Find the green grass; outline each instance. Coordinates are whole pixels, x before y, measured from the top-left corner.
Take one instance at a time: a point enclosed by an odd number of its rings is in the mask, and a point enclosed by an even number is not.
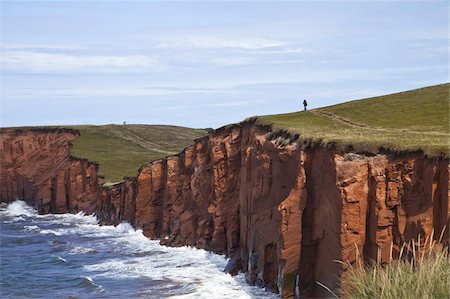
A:
[[[348,271],[345,287],[342,293],[342,298],[349,299],[376,298],[383,299],[411,299],[422,298],[426,299],[437,298],[448,299],[450,292],[450,262],[447,248],[429,249],[427,244],[421,248],[417,244],[413,245],[416,249],[410,259],[405,258],[392,262],[388,265],[381,265],[378,263],[371,266],[352,266]],[[433,242],[434,246],[439,246]]]
[[[150,161],[160,159],[179,152],[188,145],[192,144],[194,139],[201,137],[207,134],[207,130],[170,126],[136,125],[106,125],[102,126],[84,125],[78,126],[64,126],[64,127],[76,129],[80,131],[81,135],[72,142],[73,146],[71,152],[72,156],[88,159],[99,163],[99,175],[104,176],[104,183],[109,184],[123,180],[123,176],[136,176],[138,168],[142,165]]]
[[[294,133],[300,133],[302,139],[325,143],[333,143],[342,148],[352,145],[357,151],[377,152],[381,147],[397,151],[409,151],[422,150],[430,156],[449,156],[449,83],[383,96],[355,101],[313,110],[274,115],[258,116],[257,123],[272,124],[274,129],[288,130]],[[120,182],[124,176],[135,176],[139,167],[144,163],[177,153],[192,143],[194,139],[206,135],[207,130],[168,126],[132,125],[107,125],[101,126],[82,125],[64,127],[78,129],[82,135],[73,141],[72,156],[83,158],[100,163],[99,174],[105,177],[105,183]]]
[[[340,146],[345,147],[351,145],[357,150],[375,152],[381,147],[397,151],[410,150],[408,151],[422,150],[430,156],[448,155],[449,149],[449,83],[440,85],[372,98],[348,102],[341,104],[313,110],[274,115],[260,116],[257,121],[264,124],[272,124],[275,129],[285,129],[295,133],[299,133],[303,139],[310,139],[327,143],[333,142]]]

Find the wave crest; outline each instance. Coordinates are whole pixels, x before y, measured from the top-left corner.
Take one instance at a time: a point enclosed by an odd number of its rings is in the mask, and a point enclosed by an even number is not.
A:
[[[14,217],[21,216],[26,216],[30,217],[38,215],[37,211],[32,207],[28,205],[27,204],[26,202],[19,200],[18,200],[8,204],[8,206],[2,212],[8,216]]]

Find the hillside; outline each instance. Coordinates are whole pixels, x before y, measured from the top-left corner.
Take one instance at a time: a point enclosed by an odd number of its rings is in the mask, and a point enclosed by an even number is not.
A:
[[[67,127],[79,130],[82,135],[73,141],[72,155],[76,157],[83,158],[100,163],[99,175],[104,176],[106,184],[120,181],[125,176],[135,176],[139,167],[148,161],[160,159],[172,154],[176,154],[184,148],[192,143],[194,139],[204,136],[207,132],[206,130],[173,126],[155,125],[133,125],[111,125],[95,126],[91,125],[67,126]]]
[[[348,102],[323,108],[292,113],[262,116],[258,117],[258,123],[272,124],[275,129],[285,129],[295,133],[300,133],[303,139],[310,139],[326,143],[335,142],[338,146],[345,147],[352,145],[356,150],[367,151],[376,151],[382,147],[397,151],[407,150],[412,151],[420,149],[430,156],[448,155],[449,147],[449,83],[393,94]]]
[[[272,124],[274,129],[288,130],[293,133],[299,133],[304,141],[308,139],[326,144],[333,142],[343,149],[351,145],[355,150],[377,152],[381,147],[397,151],[413,151],[421,149],[430,156],[448,155],[449,147],[449,83],[399,93],[348,102],[332,106],[306,111],[257,117],[258,124]],[[158,125],[80,125],[63,127],[79,130],[82,135],[73,141],[72,156],[98,162],[100,166],[99,175],[104,176],[106,184],[120,181],[126,176],[135,176],[139,167],[149,161],[160,159],[179,152],[198,138],[207,134],[207,130]]]
[[[110,184],[118,182],[127,176],[136,176],[139,167],[145,163],[154,160],[161,159],[169,155],[175,154],[179,152],[184,148],[192,143],[194,139],[201,137],[207,134],[207,130],[174,126],[158,125],[112,125],[82,125],[60,126],[34,127],[0,128],[0,132],[5,132],[12,129],[66,128],[78,130],[81,134],[72,143],[71,155],[75,157],[83,158],[100,163],[99,175],[103,176],[105,184]]]

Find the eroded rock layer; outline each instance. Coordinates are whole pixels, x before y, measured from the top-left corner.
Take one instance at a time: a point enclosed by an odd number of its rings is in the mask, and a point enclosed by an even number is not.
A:
[[[70,141],[79,136],[79,131],[67,129],[13,129],[0,131],[0,156],[1,160],[0,175],[1,180],[0,191],[0,201],[5,202],[21,199],[34,204],[41,213],[61,213],[83,211],[87,213],[93,213],[97,205],[98,195],[101,189],[97,175],[98,164],[82,159],[70,157]]]
[[[298,138],[282,132],[272,132],[269,127],[259,126],[250,121],[219,129],[200,139],[177,155],[143,165],[135,178],[126,178],[123,182],[110,187],[101,187],[101,179],[97,177],[97,164],[70,156],[70,141],[79,136],[77,131],[58,129],[32,130],[4,130],[1,134],[1,173],[0,200],[7,202],[17,199],[23,199],[36,205],[41,213],[58,213],[83,211],[97,214],[102,224],[116,224],[126,221],[141,229],[146,236],[169,246],[189,245],[227,255],[231,258],[226,270],[232,273],[245,272],[248,281],[265,287],[286,297],[328,297],[328,292],[317,281],[337,292],[346,269],[343,265],[355,263],[358,259],[388,262],[397,256],[403,243],[419,237],[423,239],[432,236],[437,240],[449,220],[449,164],[447,159],[428,158],[419,153],[368,155],[342,152],[317,146],[303,146]]]

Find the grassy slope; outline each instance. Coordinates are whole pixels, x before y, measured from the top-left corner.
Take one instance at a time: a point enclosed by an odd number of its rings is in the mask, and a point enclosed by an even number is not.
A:
[[[72,155],[76,157],[85,158],[100,163],[99,174],[105,177],[105,182],[110,183],[120,181],[125,176],[135,176],[139,167],[146,162],[163,158],[168,155],[177,153],[187,146],[192,144],[193,140],[207,134],[206,130],[188,128],[172,126],[132,125],[108,125],[102,126],[83,125],[79,126],[66,126],[70,128],[78,129],[82,135],[73,141]]]
[[[359,151],[376,151],[379,147],[390,148],[394,150],[414,150],[421,149],[430,155],[435,156],[445,153],[448,157],[449,145],[449,83],[420,89],[373,98],[354,101],[328,107],[307,111],[258,117],[258,123],[273,124],[275,129],[284,129],[301,134],[302,138],[325,142],[335,142],[341,146],[353,145]],[[133,125],[107,125],[103,126],[82,125],[65,127],[78,129],[82,135],[73,141],[72,155],[98,162],[100,166],[99,172],[108,183],[120,181],[124,176],[134,176],[141,165],[149,161],[163,158],[168,155],[177,153],[190,144],[196,138],[206,135],[206,130],[169,126]]]
[[[449,84],[438,85],[389,95],[355,101],[313,110],[285,114],[271,115],[258,117],[258,123],[273,124],[274,128],[283,129],[300,133],[304,139],[322,140],[324,142],[336,142],[340,146],[353,145],[357,150],[368,151],[374,151],[381,147],[397,150],[412,150],[423,149],[428,155],[436,156],[445,153],[448,157],[449,145]]]

